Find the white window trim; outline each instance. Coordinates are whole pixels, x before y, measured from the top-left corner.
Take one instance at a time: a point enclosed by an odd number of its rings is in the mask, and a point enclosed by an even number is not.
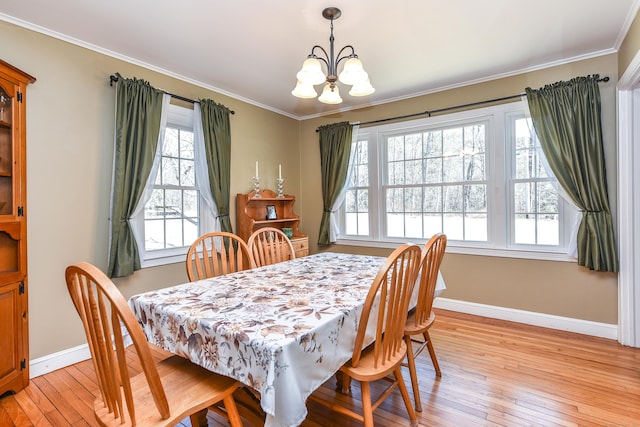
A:
[[[507,221],[507,215],[511,216],[511,208],[507,208],[507,191],[512,191],[505,178],[511,171],[511,164],[507,165],[504,156],[511,156],[510,145],[506,143],[507,133],[507,117],[526,111],[522,101],[510,103],[405,122],[382,125],[369,128],[360,128],[359,135],[376,135],[380,138],[383,134],[406,132],[432,125],[444,126],[471,120],[487,120],[489,124],[487,138],[487,150],[493,150],[493,154],[486,157],[487,173],[489,177],[487,195],[492,191],[491,202],[487,205],[488,223],[488,236],[495,238],[492,242],[448,241],[446,252],[450,253],[524,259],[545,260],[567,262],[575,262],[575,258],[566,253],[570,229],[574,215],[567,215],[566,202],[560,197],[561,226],[560,247],[550,250],[530,245],[518,245],[511,243],[512,221]],[[377,208],[369,210],[370,236],[340,236],[335,244],[361,247],[384,248],[396,248],[397,244],[407,242],[406,238],[380,240],[383,222],[373,218],[374,211],[379,211],[380,204],[376,185],[371,187],[370,205]],[[379,166],[370,170],[370,179],[373,184],[378,182],[378,171],[383,169],[383,158],[377,158],[378,150],[369,149],[369,162]],[[340,226],[344,225],[345,217],[344,209],[342,206],[337,216]],[[504,182],[506,187],[504,192],[496,187],[495,182]],[[426,243],[427,239],[411,239],[411,241],[420,244]],[[496,233],[496,228],[504,228],[504,232]],[[370,146],[381,142],[369,140]],[[498,129],[505,129],[499,136]]]

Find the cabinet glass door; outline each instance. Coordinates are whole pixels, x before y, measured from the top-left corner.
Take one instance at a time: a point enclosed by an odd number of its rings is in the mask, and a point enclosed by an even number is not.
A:
[[[20,234],[20,224],[10,217],[14,212],[16,181],[15,156],[13,136],[13,99],[4,88],[4,81],[0,81],[0,284],[4,284],[5,279],[3,276],[8,273],[15,273],[19,271]]]
[[[0,215],[10,215],[13,213],[14,169],[14,158],[12,134],[13,129],[12,122],[13,113],[12,109],[13,105],[13,100],[0,84]]]

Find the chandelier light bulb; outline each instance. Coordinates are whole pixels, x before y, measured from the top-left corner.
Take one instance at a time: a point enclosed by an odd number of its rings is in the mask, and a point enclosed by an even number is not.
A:
[[[338,104],[343,101],[339,94],[339,89],[337,85],[334,85],[332,88],[330,83],[327,83],[324,87],[322,94],[318,99],[321,102],[327,104]]]
[[[352,96],[364,96],[369,95],[375,92],[375,88],[371,84],[368,78],[364,81],[355,83],[349,93]]]
[[[305,60],[301,69],[297,74],[297,79],[301,82],[305,84],[312,85],[316,85],[325,82],[326,77],[322,70],[320,62],[317,58],[310,57]]]
[[[309,99],[317,97],[317,93],[313,85],[303,83],[298,80],[295,88],[291,93],[295,96],[299,98]]]
[[[345,64],[342,71],[339,76],[339,81],[347,85],[352,85],[358,82],[366,80],[368,76],[363,68],[362,62],[357,58],[353,57],[348,59]]]

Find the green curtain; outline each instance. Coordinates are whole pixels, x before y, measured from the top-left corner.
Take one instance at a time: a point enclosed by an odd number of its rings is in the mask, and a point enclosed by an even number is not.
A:
[[[323,200],[323,210],[318,241],[318,245],[329,245],[332,243],[330,235],[331,222],[330,219],[331,211],[335,203],[346,183],[347,176],[352,143],[352,135],[353,127],[347,121],[334,124],[321,126],[319,129],[319,137],[321,164],[321,180]]]
[[[117,73],[118,81],[116,100],[115,144],[112,197],[111,228],[111,238],[107,273],[109,277],[120,277],[129,275],[141,268],[136,242],[128,221],[137,205],[142,195],[153,164],[159,138],[163,92],[150,86],[147,81],[136,79],[125,79]]]
[[[231,137],[229,116],[230,112],[228,108],[209,99],[205,99],[200,102],[206,157],[211,193],[217,207],[222,231],[233,232],[229,215],[230,205],[230,168],[231,146]]]
[[[614,231],[608,198],[604,152],[602,140],[600,95],[598,83],[599,75],[578,77],[566,82],[560,82],[549,85],[537,90],[527,88],[526,92],[533,125],[551,169],[562,187],[573,201],[584,212],[577,236],[578,264],[597,271],[618,272],[618,262]]]

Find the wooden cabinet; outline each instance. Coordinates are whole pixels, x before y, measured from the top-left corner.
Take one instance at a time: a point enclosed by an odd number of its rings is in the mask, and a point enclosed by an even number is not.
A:
[[[28,346],[27,273],[26,174],[26,128],[25,124],[26,108],[26,85],[35,81],[33,77],[0,60],[0,396],[8,391],[16,392],[27,386],[29,379]]]
[[[290,239],[294,247],[297,257],[305,256],[309,254],[308,237],[299,231],[300,217],[294,213],[295,196],[285,195],[279,198],[275,192],[266,189],[258,192],[257,197],[255,191],[247,194],[237,194],[236,206],[237,233],[245,242],[254,231],[262,227],[274,227],[279,229],[292,228],[292,235]]]

